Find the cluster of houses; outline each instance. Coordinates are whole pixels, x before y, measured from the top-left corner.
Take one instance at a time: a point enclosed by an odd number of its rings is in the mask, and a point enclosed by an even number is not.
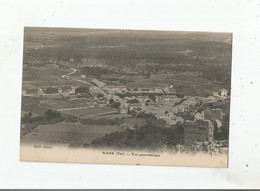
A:
[[[31,89],[22,90],[22,96],[36,96],[52,94],[57,94],[70,95],[75,94],[75,91],[77,87],[75,86],[55,87],[57,86],[53,87],[49,86],[49,87],[30,88]]]
[[[118,109],[119,113],[148,113],[152,114],[159,119],[163,119],[168,127],[177,123],[184,123],[196,126],[197,123],[202,123],[208,131],[208,137],[213,137],[213,130],[215,126],[220,129],[222,125],[222,114],[221,110],[206,110],[201,112],[197,109],[204,103],[211,102],[215,102],[219,99],[217,96],[201,97],[197,97],[186,96],[182,98],[177,96],[172,85],[164,87],[138,88],[134,88],[122,86],[109,86],[105,83],[96,79],[91,80],[89,88],[89,92],[93,97],[91,104],[95,103],[95,107],[104,107],[110,104],[111,99],[116,102],[120,102]],[[23,90],[22,93],[23,96],[52,94],[75,95],[77,87],[75,86],[65,86],[63,87],[47,87]],[[186,121],[177,114],[181,113],[194,110],[194,121]],[[218,92],[218,96],[226,97],[228,96],[228,90],[222,89]],[[129,93],[124,97],[118,97],[119,93]],[[52,91],[47,91],[51,89]],[[152,97],[148,95],[153,95]]]
[[[133,87],[117,86],[110,86],[109,92],[110,91],[116,93],[129,93],[133,94],[138,93],[166,93],[164,94],[169,93],[175,93],[174,89],[172,88],[167,87],[169,86],[165,87],[153,87],[149,88],[145,87]]]
[[[172,85],[163,87],[135,87],[117,86],[109,85],[109,86],[105,83],[101,81],[96,79],[92,79],[91,83],[92,83],[98,88],[110,94],[121,93],[158,93],[176,93]]]
[[[222,111],[219,109],[199,109],[206,103],[212,103],[216,102],[221,98],[225,98],[229,96],[228,92],[225,88],[220,90],[212,96],[206,97],[190,96],[178,97],[172,85],[161,87],[138,87],[114,86],[110,86],[100,80],[92,79],[88,88],[89,92],[87,92],[93,96],[85,103],[90,107],[105,107],[110,105],[110,101],[119,102],[118,113],[124,114],[129,113],[133,113],[137,114],[142,113],[153,114],[156,118],[164,120],[166,123],[166,127],[170,127],[178,123],[184,124],[184,141],[186,145],[194,145],[198,142],[202,143],[206,141],[211,142],[214,140],[214,134],[215,130],[221,131],[222,126]],[[76,91],[78,87],[74,86],[68,86],[60,87],[54,86],[56,87],[43,87],[27,89],[22,91],[22,96],[33,96],[53,94],[60,94],[70,96],[80,94]],[[186,120],[178,114],[188,112],[193,113],[194,120]],[[119,94],[125,94],[125,96],[119,96]]]

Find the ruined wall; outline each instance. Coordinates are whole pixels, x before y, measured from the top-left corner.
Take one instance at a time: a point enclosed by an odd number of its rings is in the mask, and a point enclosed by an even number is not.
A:
[[[221,109],[213,109],[211,110],[207,110],[202,112],[203,118],[205,120],[215,121],[216,119],[221,120],[222,120],[222,113]]]
[[[208,121],[200,120],[196,120],[194,121],[186,121],[184,124],[184,144],[187,145],[194,145],[196,141],[199,142],[201,142],[208,141],[208,139],[210,134],[209,129],[210,131],[210,122]]]

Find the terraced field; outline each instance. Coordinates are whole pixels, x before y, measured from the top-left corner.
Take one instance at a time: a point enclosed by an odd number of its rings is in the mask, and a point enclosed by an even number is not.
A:
[[[21,137],[21,142],[24,143],[31,143],[35,144],[39,143],[58,144],[66,144],[64,145],[73,144],[82,145],[86,143],[91,143],[91,141],[97,138],[116,131],[120,131],[122,127],[118,126],[114,125],[115,126],[107,125],[89,125],[74,123],[55,123],[57,124],[40,125],[24,136]]]

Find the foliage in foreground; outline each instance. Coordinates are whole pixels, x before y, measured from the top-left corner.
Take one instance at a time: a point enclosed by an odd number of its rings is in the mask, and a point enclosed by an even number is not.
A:
[[[161,148],[165,145],[171,147],[169,146],[174,146],[178,144],[183,144],[183,137],[184,131],[183,126],[179,124],[170,128],[165,128],[165,122],[161,120],[157,120],[154,116],[148,115],[146,117],[145,115],[146,123],[145,125],[139,128],[136,126],[132,129],[128,128],[122,131],[115,132],[96,139],[92,141],[91,146],[96,147],[105,147],[112,146],[118,148],[144,148],[146,149]],[[89,145],[84,145],[87,146]]]
[[[140,128],[136,130],[130,129],[126,129],[126,130],[113,133],[110,134],[92,141],[92,145],[93,147],[97,147],[104,146],[102,147],[111,146],[118,148],[143,148],[147,149],[152,148],[161,148],[165,145],[170,146],[174,146],[183,142],[183,132],[182,134],[183,128],[179,126],[175,128],[162,128],[153,126],[149,127],[148,125],[145,126]]]

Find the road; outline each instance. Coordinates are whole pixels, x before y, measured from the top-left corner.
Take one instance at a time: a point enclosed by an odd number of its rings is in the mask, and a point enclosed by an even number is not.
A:
[[[95,116],[97,116],[109,114],[115,114],[119,112],[115,111],[109,111],[111,112],[107,112],[95,114],[82,116],[81,118]]]
[[[71,71],[72,69],[73,71],[69,73],[62,76],[62,78],[66,78],[73,74],[77,71],[77,69],[71,68],[70,67]],[[76,79],[76,81],[87,84],[91,86],[95,86],[94,85],[86,81],[80,80],[81,79]]]
[[[54,64],[52,64],[55,68],[59,68],[58,65]]]
[[[90,108],[94,108],[93,107],[85,106],[87,107],[83,107],[69,108],[61,109],[57,109],[57,111],[64,111],[77,110]]]
[[[62,76],[62,78],[66,78],[75,73],[77,70],[73,68],[69,68],[72,70],[73,70],[73,71],[69,73]]]

